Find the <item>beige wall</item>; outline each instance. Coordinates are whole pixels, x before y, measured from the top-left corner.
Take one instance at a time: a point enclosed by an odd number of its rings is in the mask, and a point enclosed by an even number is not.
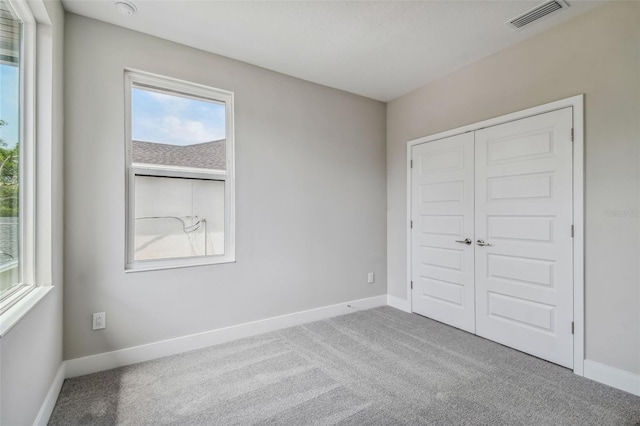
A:
[[[585,93],[586,142],[586,213],[586,268],[586,358],[634,373],[640,373],[640,282],[638,263],[640,256],[639,244],[640,230],[638,216],[612,217],[605,215],[607,209],[639,209],[640,83],[640,2],[617,2],[597,9],[420,88],[389,103],[387,120],[388,274],[388,294],[406,299],[406,141],[578,94]]]
[[[65,175],[65,355],[67,359],[105,352],[386,293],[385,167],[386,104],[314,84],[233,60],[68,13],[66,30],[65,93],[66,120]],[[235,95],[237,263],[148,272],[124,273],[125,221],[124,95],[123,68],[129,67],[233,91]],[[106,311],[107,329],[91,331],[91,313]],[[376,284],[367,285],[367,272],[376,272]]]

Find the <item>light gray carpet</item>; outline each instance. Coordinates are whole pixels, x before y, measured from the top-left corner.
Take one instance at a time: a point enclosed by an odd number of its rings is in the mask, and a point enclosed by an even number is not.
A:
[[[431,320],[387,307],[382,307],[152,361],[68,380],[64,384],[50,421],[50,425],[156,425],[160,424],[231,425],[275,424],[286,425],[424,425],[640,425],[640,398],[574,375],[571,371]]]

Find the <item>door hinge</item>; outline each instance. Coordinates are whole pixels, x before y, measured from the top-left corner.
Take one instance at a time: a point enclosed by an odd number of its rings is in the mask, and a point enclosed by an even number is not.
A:
[[[411,219],[410,223],[410,227],[412,230],[413,226],[413,222]]]
[[[571,324],[571,333],[573,336],[575,328],[574,323],[573,321]]]
[[[571,236],[573,239],[574,235],[574,225],[571,225]]]
[[[410,160],[410,168],[413,168],[413,160]]]
[[[411,283],[411,289],[413,289],[413,281],[409,282]]]
[[[574,139],[574,130],[572,127],[571,132],[571,140],[573,143]]]

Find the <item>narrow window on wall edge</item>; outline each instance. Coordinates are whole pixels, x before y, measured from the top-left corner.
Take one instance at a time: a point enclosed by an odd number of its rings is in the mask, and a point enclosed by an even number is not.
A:
[[[126,144],[126,271],[153,270],[231,262],[235,261],[233,92],[138,71],[125,70]]]
[[[0,0],[0,316],[6,312],[36,287],[35,230],[35,138],[35,22],[28,5],[14,1]]]

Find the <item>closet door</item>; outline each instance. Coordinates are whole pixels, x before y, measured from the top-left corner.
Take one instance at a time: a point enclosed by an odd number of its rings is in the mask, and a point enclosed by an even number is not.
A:
[[[414,312],[471,332],[475,332],[474,291],[473,219],[474,187],[474,140],[472,132],[412,147],[412,227],[411,231],[412,257],[412,307]]]
[[[555,111],[480,130],[475,133],[476,145],[475,263],[476,269],[476,333],[481,336],[567,367],[573,367],[572,319],[573,315],[572,231],[572,108]]]

